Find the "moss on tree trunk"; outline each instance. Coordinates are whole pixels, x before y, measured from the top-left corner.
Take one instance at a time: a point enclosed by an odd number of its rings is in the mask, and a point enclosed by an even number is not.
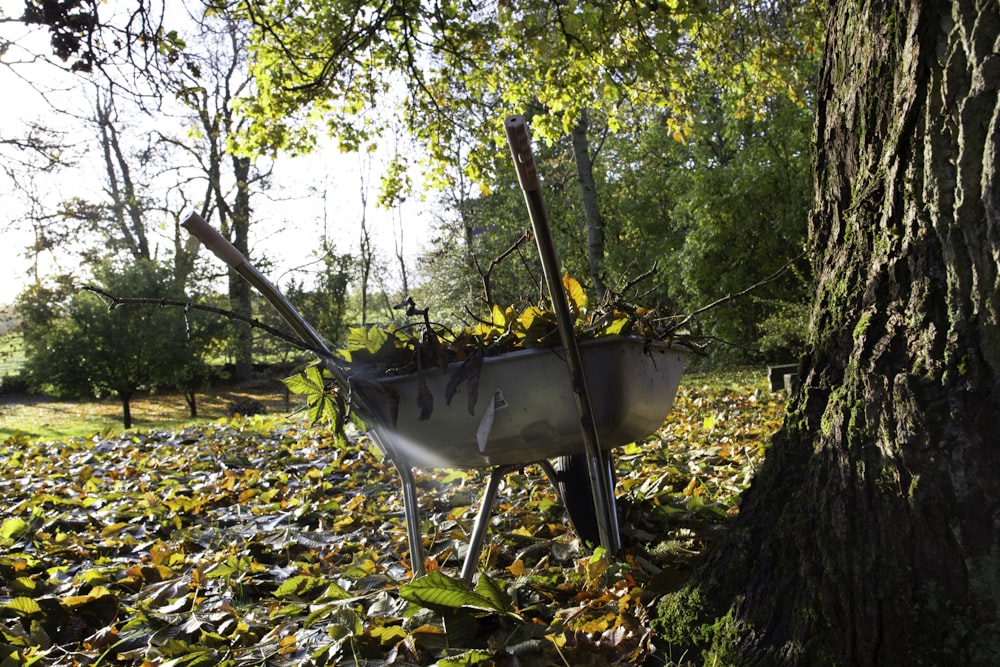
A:
[[[817,114],[816,200],[811,221],[811,243],[818,282],[803,383],[733,526],[688,588],[662,601],[658,627],[674,658],[721,664],[799,665],[1000,664],[1000,290],[1000,149],[1000,5],[994,0],[951,2],[900,0],[896,2],[835,2],[831,8]]]

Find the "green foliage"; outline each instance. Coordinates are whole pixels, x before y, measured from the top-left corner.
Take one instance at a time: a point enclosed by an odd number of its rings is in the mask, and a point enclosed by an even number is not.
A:
[[[108,304],[94,293],[76,290],[64,283],[53,289],[35,285],[20,296],[17,305],[24,337],[26,355],[25,370],[34,389],[60,396],[79,397],[113,395],[122,399],[125,428],[130,426],[129,400],[138,390],[180,386],[187,388],[198,382],[205,375],[204,344],[212,338],[198,335],[188,338],[188,331],[198,331],[194,315],[188,315],[188,330],[182,313],[157,306],[120,307],[109,311]],[[95,270],[96,281],[107,292],[116,295],[159,298],[177,297],[169,270],[152,262],[139,261],[120,268],[105,264]]]
[[[328,374],[324,374],[321,368],[317,366],[310,366],[300,373],[282,380],[291,393],[305,396],[308,403],[308,415],[311,423],[316,423],[325,417],[337,415],[339,407],[336,395],[327,390]]]
[[[461,2],[381,5],[355,0],[310,0],[293,6],[277,0],[255,6],[254,60],[260,88],[244,109],[258,121],[246,145],[281,145],[308,149],[311,126],[326,126],[348,148],[357,148],[378,135],[380,105],[399,103],[408,130],[424,147],[434,187],[453,189],[455,216],[444,224],[426,267],[433,280],[426,291],[453,307],[476,293],[488,278],[487,302],[508,303],[531,301],[539,283],[533,263],[509,261],[494,271],[488,266],[519,237],[527,223],[500,130],[503,117],[515,111],[529,117],[546,173],[545,190],[565,271],[587,275],[585,224],[567,137],[585,112],[590,119],[598,189],[607,237],[606,282],[623,286],[658,262],[662,270],[649,297],[665,311],[689,311],[750,286],[801,252],[808,208],[810,103],[822,32],[823,5],[812,0],[791,0],[766,7],[737,1],[719,9],[702,3],[534,3],[477,8]],[[751,349],[760,338],[770,303],[800,303],[809,292],[804,263],[793,278],[701,318],[702,331]],[[388,193],[406,188],[399,161],[392,162]],[[390,101],[390,81],[405,81],[403,99]]]
[[[810,306],[805,303],[768,303],[769,314],[759,327],[762,335],[758,344],[768,359],[777,360],[799,359],[805,349],[809,322]]]
[[[475,590],[471,590],[459,580],[449,577],[439,571],[435,571],[400,587],[399,593],[402,598],[433,610],[450,609],[469,609],[490,613],[511,614],[511,601],[509,596],[497,587],[496,583],[484,575],[478,579]]]
[[[255,3],[249,13],[257,28],[251,40],[257,93],[244,101],[244,113],[257,119],[249,145],[309,149],[309,123],[327,126],[348,150],[357,148],[381,129],[375,113],[394,80],[405,81],[404,118],[412,135],[421,139],[436,164],[454,166],[450,148],[457,137],[475,137],[468,164],[469,174],[487,175],[500,145],[501,118],[510,112],[537,108],[534,129],[549,141],[569,132],[586,109],[606,116],[613,132],[624,126],[630,109],[643,106],[667,109],[674,135],[693,126],[687,93],[699,78],[711,77],[731,92],[741,114],[752,117],[774,93],[804,101],[810,80],[801,77],[800,60],[815,59],[821,29],[822,5],[809,1],[787,2],[765,13],[750,3],[734,3],[720,12],[705,4],[682,2],[661,6],[617,1],[559,4],[540,2],[479,8],[460,1],[382,5],[361,0],[309,0],[291,5],[283,0]]]
[[[328,340],[338,341],[343,338],[345,326],[345,306],[353,258],[350,254],[337,254],[325,239],[321,245],[322,253],[319,259],[320,268],[314,273],[312,286],[307,286],[300,282],[292,282],[285,288],[284,293],[309,323]]]
[[[14,391],[23,384],[22,369],[24,362],[24,346],[23,339],[20,333],[11,331],[0,335],[0,388],[4,391]]]

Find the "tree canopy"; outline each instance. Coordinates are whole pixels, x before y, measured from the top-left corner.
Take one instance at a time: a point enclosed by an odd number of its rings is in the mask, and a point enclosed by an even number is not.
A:
[[[548,142],[570,132],[585,112],[599,114],[613,131],[633,123],[630,114],[650,108],[661,109],[674,137],[681,140],[693,130],[699,90],[710,80],[737,115],[758,116],[777,94],[806,105],[811,95],[811,71],[821,45],[822,3],[802,0],[768,4],[683,2],[637,3],[619,1],[474,5],[463,1],[379,4],[352,0],[309,0],[294,3],[254,0],[238,5],[255,25],[251,41],[251,59],[259,89],[243,109],[258,121],[249,137],[252,144],[309,149],[312,129],[323,126],[351,148],[378,133],[386,113],[400,112],[413,136],[420,138],[431,159],[442,168],[457,167],[450,149],[462,136],[473,139],[463,167],[484,181],[495,171],[488,161],[503,153],[500,129],[505,114],[531,112],[533,132]]]
[[[202,324],[199,318],[154,305],[137,308],[119,308],[109,311],[108,303],[95,293],[77,290],[71,283],[59,289],[47,289],[39,286],[24,293],[18,303],[27,354],[28,380],[37,388],[59,396],[82,397],[116,396],[122,402],[124,428],[131,428],[130,399],[141,389],[187,388],[201,375],[210,339],[200,336],[198,330]],[[96,282],[107,292],[156,299],[182,297],[167,267],[144,259],[118,267],[110,264],[100,264],[95,273]]]
[[[218,216],[218,223],[245,254],[249,249],[250,186],[267,175],[252,170],[254,156],[309,151],[329,133],[346,149],[369,149],[404,131],[415,143],[391,160],[379,202],[392,207],[409,196],[414,171],[444,204],[433,239],[460,241],[445,247],[430,242],[423,277],[409,288],[431,294],[430,284],[445,284],[467,304],[482,282],[481,272],[520,236],[525,220],[499,129],[507,113],[526,113],[544,156],[543,173],[565,265],[600,298],[655,265],[661,268],[643,296],[667,308],[690,310],[757,281],[800,252],[805,231],[807,131],[823,6],[810,0],[774,3],[630,2],[496,4],[481,6],[462,1],[379,4],[357,0],[247,1],[220,6],[186,6],[200,33],[180,30],[158,6],[139,0],[128,20],[85,3],[58,14],[25,13],[23,21],[46,24],[54,35],[77,31],[59,57],[89,62],[122,90],[129,62],[143,95],[173,95],[192,116],[190,136],[162,135],[157,145],[193,165],[175,170],[179,183],[206,183],[202,194],[187,186],[174,188],[174,200]],[[803,264],[797,277],[703,323],[717,337],[753,347],[768,332],[794,330],[787,316],[769,324],[774,311],[798,313],[809,278]],[[522,261],[495,268],[495,296],[509,302],[536,294],[531,270]],[[190,249],[180,242],[173,248],[178,271],[192,271]],[[138,220],[138,197],[126,198],[113,211]],[[242,313],[250,309],[238,279],[229,288]],[[714,280],[721,256],[742,255],[727,263],[726,280]],[[779,335],[772,355],[788,354],[787,336]],[[104,219],[102,211],[80,205],[75,213]],[[752,220],[745,218],[745,201],[755,201]],[[243,337],[239,348],[245,361],[250,339]],[[140,36],[128,48],[121,36]],[[360,270],[353,282],[367,283]]]

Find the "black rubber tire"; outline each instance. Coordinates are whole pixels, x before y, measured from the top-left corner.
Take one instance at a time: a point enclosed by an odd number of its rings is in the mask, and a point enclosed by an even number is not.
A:
[[[552,464],[556,472],[559,494],[569,516],[571,524],[583,543],[595,547],[601,545],[593,493],[590,480],[586,456],[582,454],[558,457]],[[607,461],[610,473],[614,481],[613,465],[609,454]]]

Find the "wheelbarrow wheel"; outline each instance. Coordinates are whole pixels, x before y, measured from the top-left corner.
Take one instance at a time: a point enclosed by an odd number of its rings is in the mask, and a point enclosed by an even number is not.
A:
[[[553,464],[556,474],[559,495],[566,509],[573,527],[581,541],[594,547],[601,545],[593,493],[586,456],[581,454],[557,457]],[[614,483],[614,469],[609,455],[606,460],[609,475]]]

